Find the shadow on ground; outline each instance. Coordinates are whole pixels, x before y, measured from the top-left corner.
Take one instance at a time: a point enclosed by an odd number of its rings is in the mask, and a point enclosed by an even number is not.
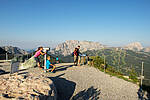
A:
[[[11,72],[5,72],[4,70],[0,69],[0,75],[7,74]]]
[[[73,96],[72,100],[98,100],[99,98],[100,92],[101,94],[100,89],[99,91],[96,87],[96,90],[93,86],[91,87],[86,90],[84,90],[80,92],[74,96]]]
[[[58,72],[59,71],[63,71],[68,69],[66,68],[69,68],[73,66],[74,65],[66,65],[62,66],[56,67],[55,71]]]
[[[71,98],[73,94],[75,89],[76,83],[65,79],[66,78],[61,78],[61,76],[65,75],[63,74],[60,75],[55,77],[47,77],[49,78],[53,81],[57,91],[57,100],[70,100],[70,98]]]

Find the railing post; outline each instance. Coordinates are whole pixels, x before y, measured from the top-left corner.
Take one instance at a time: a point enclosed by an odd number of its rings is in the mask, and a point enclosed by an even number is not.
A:
[[[8,53],[6,51],[6,60],[8,60]]]
[[[105,71],[105,54],[104,56],[104,73]]]
[[[141,88],[143,83],[142,84],[143,81],[143,77],[144,79],[143,75],[144,63],[145,62],[142,62],[142,66],[141,73]]]

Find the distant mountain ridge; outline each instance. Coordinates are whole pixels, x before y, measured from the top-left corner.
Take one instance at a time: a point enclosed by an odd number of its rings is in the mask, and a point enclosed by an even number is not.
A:
[[[150,47],[147,47],[142,50],[145,52],[150,52]]]
[[[131,43],[123,47],[123,49],[135,51],[139,51],[146,52],[150,52],[150,47],[143,47],[141,43],[139,42],[135,42]]]
[[[1,48],[9,53],[14,54],[24,54],[22,55],[28,54],[27,51],[24,50],[17,47],[9,46],[5,46],[1,47]]]
[[[106,46],[105,46],[99,43],[100,42],[85,41],[72,40],[68,40],[62,43],[57,45],[56,48],[55,48],[50,51],[52,54],[56,54],[58,55],[60,54],[64,56],[70,55],[74,50],[74,48],[76,48],[79,44],[81,48],[80,49],[81,52],[84,52],[90,50],[100,50],[104,48],[111,48]],[[148,48],[149,47],[145,48],[143,47],[140,42],[135,42],[131,43],[125,46],[120,47],[117,48],[120,48],[127,50],[137,51],[141,52],[140,51],[146,52],[150,52],[150,47]],[[114,48],[118,49],[116,48],[118,47],[112,47]]]
[[[73,40],[70,40],[66,41],[62,43],[57,46],[52,50],[51,51],[52,55],[53,54],[57,53],[55,54],[61,54],[65,56],[70,55],[78,45],[81,47],[80,51],[83,52],[89,50],[99,50],[104,48],[104,46],[98,42],[84,41]]]
[[[143,50],[144,47],[142,46],[140,42],[135,42],[131,43],[123,47],[123,48],[128,50],[139,51]]]
[[[108,47],[104,45],[99,43],[100,42],[84,41],[72,40],[68,40],[64,42],[57,45],[56,48],[50,50],[50,53],[58,55],[62,54],[60,55],[66,56],[70,55],[74,50],[74,48],[75,48],[79,45],[81,46],[80,51],[83,52],[90,50],[100,50],[104,48],[111,48],[109,47]],[[150,47],[146,47],[144,48],[141,44],[140,42],[135,42],[131,43],[125,46],[119,47],[112,47],[112,48],[116,48],[116,49],[120,48],[128,50],[136,51],[149,52],[150,54]],[[0,48],[6,51],[5,52],[7,51],[8,53],[17,54],[27,54],[32,52],[36,50],[34,49],[28,51],[21,49],[17,47],[9,46],[4,46]]]

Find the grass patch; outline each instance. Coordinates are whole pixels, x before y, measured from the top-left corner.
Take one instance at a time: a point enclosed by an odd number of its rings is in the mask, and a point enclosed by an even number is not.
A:
[[[92,63],[93,65],[91,66],[93,66],[103,72],[104,72],[104,67],[105,69],[105,73],[109,74],[109,75],[117,77],[126,81],[131,82],[136,84],[140,81],[137,79],[137,74],[136,74],[134,69],[130,69],[132,70],[130,71],[128,77],[129,75],[129,78],[125,78],[123,73],[119,71],[118,71],[113,67],[107,64],[107,62],[104,66],[104,59],[103,59],[99,56],[95,56],[97,57],[91,57],[92,60],[93,58]]]

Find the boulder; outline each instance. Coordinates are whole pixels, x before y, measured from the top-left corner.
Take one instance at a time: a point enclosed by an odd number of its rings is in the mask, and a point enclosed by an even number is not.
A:
[[[1,80],[0,83],[0,100],[56,100],[57,96],[56,90],[54,85],[52,81],[48,78],[42,75],[36,76],[36,75],[32,73],[27,73],[29,74],[14,74],[10,76],[9,74],[3,75],[1,75],[0,80]]]

